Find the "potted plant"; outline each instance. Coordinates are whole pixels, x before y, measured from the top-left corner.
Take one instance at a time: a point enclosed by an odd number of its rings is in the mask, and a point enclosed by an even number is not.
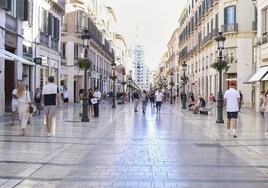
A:
[[[173,87],[175,84],[172,80],[169,85]]]
[[[112,76],[112,74],[109,78],[113,80],[114,80],[118,77],[116,76]]]
[[[229,63],[225,60],[219,60],[219,59],[215,61],[211,66],[212,68],[218,71],[223,70],[226,72],[226,70],[227,72],[230,66],[228,65]]]
[[[184,83],[185,83],[189,80],[188,76],[182,76],[181,79],[183,82]]]
[[[77,65],[78,68],[83,70],[84,69],[89,70],[90,69],[92,65],[92,61],[88,59],[84,59],[80,58],[79,60],[78,58]]]

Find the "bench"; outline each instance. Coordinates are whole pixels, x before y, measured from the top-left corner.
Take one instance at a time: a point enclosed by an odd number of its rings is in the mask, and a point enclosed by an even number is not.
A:
[[[207,106],[204,108],[200,108],[199,113],[200,111],[200,114],[204,115],[208,115],[208,112],[212,110],[212,107],[211,106],[207,107]]]

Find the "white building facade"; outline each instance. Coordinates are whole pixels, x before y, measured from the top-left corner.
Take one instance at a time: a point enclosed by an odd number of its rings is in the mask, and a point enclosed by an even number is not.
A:
[[[30,90],[34,89],[33,88],[33,83],[34,75],[33,73],[35,65],[34,63],[23,58],[23,21],[28,21],[28,1],[24,2],[23,0],[0,0],[0,33],[1,31],[0,40],[0,98],[0,116],[2,116],[7,112],[11,112],[12,91],[18,81],[21,81],[28,85]]]
[[[186,90],[195,94],[201,94],[206,100],[210,93],[216,95],[218,91],[218,72],[211,68],[211,64],[215,62],[218,57],[217,43],[215,39],[221,31],[226,38],[223,53],[224,59],[228,61],[230,66],[229,70],[223,74],[223,92],[228,88],[228,82],[232,80],[237,81],[237,89],[242,91],[244,98],[244,107],[251,107],[254,103],[254,97],[251,84],[246,83],[254,69],[254,49],[256,32],[257,32],[255,25],[253,24],[256,19],[256,11],[251,0],[245,0],[241,1],[233,0],[193,0],[189,1],[181,15],[179,21],[180,25],[179,50],[179,60],[180,66],[184,61],[187,65],[186,75],[189,79]],[[245,14],[248,17],[245,19]]]
[[[110,77],[112,73],[111,64],[114,60],[115,37],[114,30],[114,26],[116,22],[116,19],[112,9],[102,4],[100,0],[92,0],[88,1],[78,0],[68,0],[66,4],[65,14],[63,19],[62,36],[62,48],[61,55],[62,59],[61,64],[61,85],[68,88],[70,102],[79,102],[79,90],[84,88],[84,76],[83,71],[79,70],[76,65],[78,59],[83,58],[85,50],[83,46],[83,42],[81,36],[86,29],[91,37],[87,58],[91,60],[93,64],[87,76],[87,89],[97,87],[103,93],[111,90],[111,81]]]

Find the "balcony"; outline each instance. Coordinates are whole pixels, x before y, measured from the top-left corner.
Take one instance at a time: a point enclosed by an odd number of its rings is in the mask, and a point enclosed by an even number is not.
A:
[[[224,32],[238,32],[238,23],[234,23],[232,24],[226,24],[221,26],[221,31]]]
[[[49,47],[49,35],[42,32],[40,32],[40,43],[45,46],[48,47]]]
[[[16,33],[17,33],[17,19],[14,17],[8,14],[6,14],[5,27],[7,29],[10,31],[12,31]]]
[[[205,44],[211,40],[212,38],[212,34],[210,32],[203,40],[203,44]]]
[[[211,34],[212,36],[211,35],[212,38],[218,36],[219,30],[218,32],[218,28],[216,28],[212,30]]]
[[[56,51],[58,51],[58,39],[56,39],[52,38],[51,41],[51,48]]]
[[[88,29],[84,26],[78,25],[76,27],[76,32],[82,34],[85,29]]]
[[[268,36],[267,32],[263,34],[262,39],[262,44],[266,44],[268,41]]]
[[[62,32],[67,32],[67,24],[65,23],[63,23],[61,29]]]
[[[66,57],[61,57],[61,65],[62,65],[66,66]]]

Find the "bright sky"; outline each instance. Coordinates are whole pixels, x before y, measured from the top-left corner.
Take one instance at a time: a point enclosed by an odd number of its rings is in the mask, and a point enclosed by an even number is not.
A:
[[[167,44],[174,30],[179,26],[178,21],[179,16],[182,9],[186,1],[187,0],[103,0],[104,4],[112,7],[114,11],[117,18],[116,32],[124,36],[129,46],[133,43],[134,39],[135,39],[136,29],[138,26],[138,31],[139,39],[144,47],[145,57],[145,64],[149,65],[152,69],[156,69],[158,64],[160,61],[162,56],[167,50]]]

